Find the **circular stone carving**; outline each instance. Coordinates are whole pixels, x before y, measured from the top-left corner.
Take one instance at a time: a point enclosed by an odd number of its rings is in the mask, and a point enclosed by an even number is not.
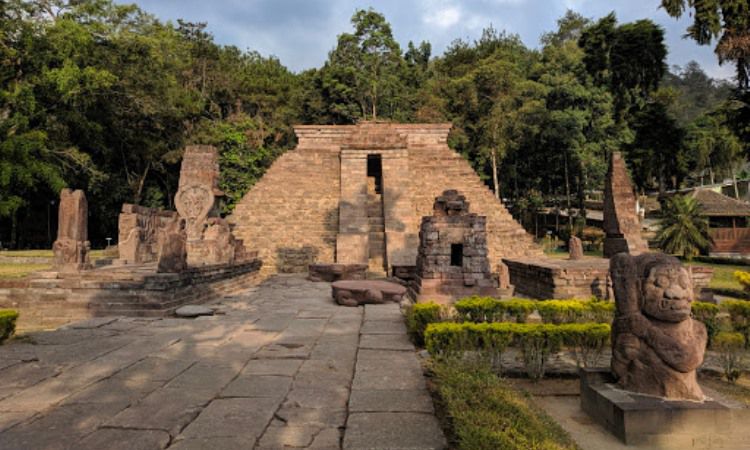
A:
[[[384,281],[366,280],[342,280],[332,283],[333,296],[338,304],[348,306],[358,306],[364,304],[380,304],[390,302],[400,302],[403,296],[406,292],[406,288],[398,284]]]

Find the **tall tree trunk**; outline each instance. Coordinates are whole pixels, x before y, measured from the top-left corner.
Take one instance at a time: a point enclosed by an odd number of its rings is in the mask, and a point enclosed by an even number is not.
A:
[[[573,222],[571,212],[571,203],[570,188],[568,166],[568,161],[567,152],[564,155],[564,167],[565,185],[566,193],[567,213],[570,225],[572,226]]]
[[[711,185],[715,184],[714,173],[714,172],[712,168],[713,167],[709,167],[709,171],[710,183]]]
[[[149,162],[146,167],[143,173],[138,182],[138,186],[135,195],[135,200],[136,204],[140,204],[143,188],[145,184],[145,181],[148,175],[150,168],[151,163]]]
[[[494,150],[491,154],[491,160],[493,175],[493,183],[495,195],[496,199],[500,199],[499,184],[497,166],[497,154]]]

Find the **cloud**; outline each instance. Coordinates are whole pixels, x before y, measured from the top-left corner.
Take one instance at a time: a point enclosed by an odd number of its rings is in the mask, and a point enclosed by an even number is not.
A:
[[[435,11],[429,12],[423,17],[423,21],[427,24],[436,26],[443,29],[452,27],[458,23],[461,19],[462,13],[459,7],[455,6],[445,6],[447,7],[440,8]]]

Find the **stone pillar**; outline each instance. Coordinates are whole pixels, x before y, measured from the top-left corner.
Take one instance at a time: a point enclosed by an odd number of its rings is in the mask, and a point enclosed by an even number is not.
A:
[[[86,270],[91,268],[89,256],[90,246],[87,229],[87,201],[83,190],[73,190],[65,188],[61,191],[60,196],[57,240],[53,243],[54,261],[54,266],[56,270],[64,272]]]
[[[583,258],[583,250],[582,243],[581,239],[576,236],[571,236],[568,243],[569,253],[569,260],[578,260]]]
[[[614,152],[611,158],[605,184],[604,211],[604,256],[609,258],[618,253],[627,253],[636,254],[648,251],[648,246],[640,235],[641,227],[636,208],[636,200],[625,162],[620,152]]]
[[[187,264],[191,267],[206,265],[235,263],[236,255],[245,253],[242,243],[234,239],[229,224],[219,216],[216,199],[225,195],[218,187],[219,174],[218,153],[214,146],[187,146],[182,162],[178,192],[175,197],[175,206],[180,216],[185,222]]]

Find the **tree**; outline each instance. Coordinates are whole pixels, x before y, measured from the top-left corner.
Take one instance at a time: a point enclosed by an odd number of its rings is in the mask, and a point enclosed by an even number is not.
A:
[[[649,99],[649,94],[658,88],[666,70],[665,62],[667,51],[664,41],[664,29],[649,20],[642,20],[617,26],[617,21],[613,12],[593,25],[584,30],[579,40],[579,44],[585,53],[584,62],[595,83],[606,86],[615,97],[615,104],[618,120],[626,119],[632,107],[642,106]]]
[[[702,115],[688,128],[685,142],[690,155],[694,157],[694,170],[701,172],[708,171],[711,185],[715,182],[715,173],[730,174],[734,182],[735,198],[739,198],[736,176],[736,170],[745,160],[742,150],[742,146],[738,138],[725,124],[725,120],[719,113]]]
[[[403,120],[400,114],[405,105],[405,87],[406,64],[398,44],[393,37],[390,25],[382,14],[371,9],[356,11],[351,20],[355,33],[344,33],[339,36],[336,48],[330,52],[328,60],[319,72],[323,94],[329,106],[331,115],[337,123],[350,123],[359,118],[377,120],[378,115]],[[421,50],[423,58],[427,49],[423,47]]]
[[[690,14],[694,21],[687,29],[687,36],[694,40],[700,45],[709,45],[716,39],[716,45],[714,50],[718,57],[720,64],[731,62],[735,64],[737,80],[739,88],[745,90],[750,87],[750,3],[746,0],[714,1],[684,0],[662,0],[661,5],[671,17],[680,18],[687,9],[693,9]]]
[[[666,200],[662,206],[662,217],[657,235],[659,246],[664,252],[684,257],[689,260],[702,252],[708,251],[712,241],[709,233],[708,220],[700,215],[700,205],[693,197],[677,195]]]

